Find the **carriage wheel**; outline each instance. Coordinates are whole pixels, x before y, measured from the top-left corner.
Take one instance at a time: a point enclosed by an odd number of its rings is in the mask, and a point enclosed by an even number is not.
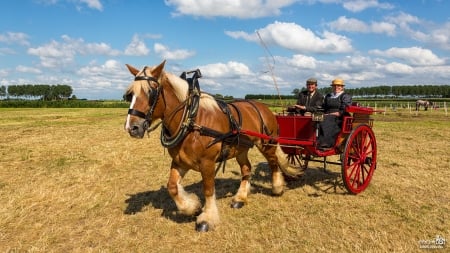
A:
[[[306,154],[302,153],[296,154],[298,153],[293,153],[295,154],[287,154],[287,159],[289,162],[290,166],[304,170],[306,170],[308,165],[309,158],[310,156]],[[283,174],[284,177],[286,181],[294,181],[299,179],[301,177],[293,177]]]
[[[351,194],[357,194],[366,189],[370,182],[376,167],[376,162],[377,150],[375,136],[371,128],[367,125],[363,124],[352,130],[346,142],[344,152],[342,155],[342,176],[345,187]]]

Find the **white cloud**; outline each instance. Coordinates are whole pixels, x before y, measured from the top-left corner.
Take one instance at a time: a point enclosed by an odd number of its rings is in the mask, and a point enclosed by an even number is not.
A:
[[[369,33],[386,34],[391,36],[395,35],[396,26],[394,24],[386,22],[373,22],[369,24],[357,19],[353,18],[349,18],[342,16],[336,20],[329,23],[330,28],[340,31],[354,32],[363,33]]]
[[[210,64],[203,66],[200,67],[201,70],[204,76],[208,78],[240,78],[240,77],[252,75],[252,73],[249,68],[245,64],[238,62],[232,61],[230,61],[226,63],[220,63]]]
[[[171,60],[182,60],[190,57],[194,55],[196,54],[194,53],[196,52],[182,49],[175,50],[171,50],[167,47],[164,45],[159,43],[155,43],[154,45],[154,49],[155,53],[159,55],[162,59]]]
[[[100,11],[102,11],[103,7],[100,1],[101,0],[78,0],[82,3],[85,3],[88,7],[92,9],[96,9]]]
[[[171,14],[174,16],[187,15],[202,17],[214,17],[218,16],[223,17],[232,17],[244,19],[253,18],[257,18],[269,16],[280,15],[282,8],[294,4],[298,0],[264,0],[266,1],[258,0],[212,0],[204,1],[182,0],[165,0],[165,4],[169,6],[173,7],[177,10]]]
[[[392,9],[395,7],[391,4],[387,3],[381,3],[377,0],[343,0],[342,3],[343,7],[348,10],[354,12],[360,12],[366,9],[371,8],[388,9]]]
[[[414,69],[410,66],[405,64],[396,62],[392,62],[385,65],[379,66],[380,67],[387,71],[387,72],[397,74],[409,74],[413,73]]]
[[[39,74],[43,72],[41,70],[37,68],[24,66],[23,65],[19,65],[16,67],[16,71],[24,73]]]
[[[327,31],[323,32],[322,37],[316,36],[312,31],[294,23],[286,23],[277,21],[257,31],[259,33],[264,43],[278,46],[297,52],[304,53],[340,53],[352,51],[351,41],[347,37],[330,32]],[[256,34],[249,34],[242,31],[227,31],[226,34],[236,39],[239,38],[250,41],[258,41],[258,38]]]
[[[308,69],[316,69],[317,65],[316,63],[316,59],[313,57],[297,54],[295,55],[293,55],[292,58],[287,61],[287,65],[288,64],[297,68]]]
[[[77,54],[86,55],[100,55],[115,56],[120,54],[120,51],[112,49],[110,46],[105,43],[85,43],[83,39],[74,39],[66,35],[62,35],[62,41],[57,41],[53,40],[49,43],[35,48],[28,48],[28,54],[37,56],[40,58],[42,66],[50,68],[57,67],[63,67],[73,63]]]
[[[2,42],[8,44],[18,44],[22,46],[29,46],[30,44],[29,40],[28,42],[29,37],[27,34],[19,32],[5,32],[7,33],[0,34],[0,42]]]
[[[380,56],[393,58],[397,58],[402,60],[413,65],[422,66],[440,65],[445,63],[445,60],[438,57],[429,49],[424,49],[419,47],[401,48],[394,47],[384,51],[380,50],[373,50],[369,51],[369,53]]]
[[[135,34],[132,39],[132,40],[125,50],[125,55],[141,56],[145,56],[149,54],[150,51],[143,40],[141,40],[139,36]]]

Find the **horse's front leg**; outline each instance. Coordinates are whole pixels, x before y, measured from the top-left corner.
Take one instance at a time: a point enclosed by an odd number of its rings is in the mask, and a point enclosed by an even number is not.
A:
[[[236,156],[236,159],[241,169],[241,174],[242,178],[241,179],[240,186],[236,194],[233,196],[231,206],[233,208],[239,208],[243,207],[245,203],[247,203],[248,194],[250,193],[251,187],[250,181],[251,171],[251,166],[250,162],[248,158],[248,150],[247,150],[240,153]]]
[[[196,230],[200,232],[205,232],[214,229],[216,225],[220,222],[219,214],[216,202],[215,187],[215,177],[214,162],[204,161],[202,164],[202,168],[200,171],[202,176],[203,190],[204,195],[205,199],[205,204],[202,213],[197,217],[196,226]]]
[[[169,194],[174,201],[180,213],[187,215],[195,215],[199,213],[201,209],[201,203],[198,197],[194,193],[190,193],[186,192],[181,184],[182,179],[188,170],[181,168],[176,164],[172,161],[169,179],[167,186]]]

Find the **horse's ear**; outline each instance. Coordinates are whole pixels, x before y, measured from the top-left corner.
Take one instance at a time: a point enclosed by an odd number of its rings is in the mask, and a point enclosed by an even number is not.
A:
[[[125,64],[132,75],[136,76],[139,72],[139,70],[128,64]]]
[[[164,68],[166,61],[165,59],[162,63],[161,63],[156,67],[152,70],[152,73],[154,77],[158,77],[159,78]]]

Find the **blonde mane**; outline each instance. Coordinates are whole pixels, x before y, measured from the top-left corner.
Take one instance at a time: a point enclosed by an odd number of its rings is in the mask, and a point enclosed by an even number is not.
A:
[[[180,102],[186,101],[188,94],[188,85],[186,81],[178,76],[168,72],[163,71],[161,75],[160,82],[161,86],[170,85],[173,89],[175,95]],[[140,96],[141,92],[144,91],[147,97],[151,87],[149,82],[142,80],[144,81],[133,81],[127,89],[126,94],[133,94],[136,96]],[[205,93],[201,93],[200,100],[200,107],[204,108],[207,110],[213,111],[215,109],[219,109],[218,105],[214,98],[209,94]],[[142,73],[142,71],[137,74],[137,76]]]

